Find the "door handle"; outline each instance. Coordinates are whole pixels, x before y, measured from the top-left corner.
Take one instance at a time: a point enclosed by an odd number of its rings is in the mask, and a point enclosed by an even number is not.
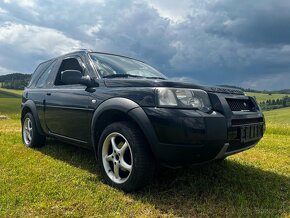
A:
[[[51,93],[47,93],[46,92],[47,96],[51,96]]]

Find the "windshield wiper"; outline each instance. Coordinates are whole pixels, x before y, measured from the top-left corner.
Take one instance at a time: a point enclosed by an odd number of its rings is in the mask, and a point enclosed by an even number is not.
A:
[[[144,77],[147,79],[159,79],[166,80],[166,78],[162,77]]]
[[[130,77],[137,78],[152,79],[159,79],[166,80],[165,78],[161,77],[148,77],[136,75],[130,74],[113,74],[109,75],[103,76],[103,78],[126,78]]]
[[[103,78],[126,78],[130,77],[139,78],[145,78],[142,76],[135,75],[129,74],[113,74],[109,75],[103,76]]]

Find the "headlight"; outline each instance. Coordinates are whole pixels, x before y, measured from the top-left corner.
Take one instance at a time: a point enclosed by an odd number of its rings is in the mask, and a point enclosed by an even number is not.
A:
[[[170,107],[194,109],[198,109],[206,112],[211,110],[211,104],[208,96],[206,92],[202,90],[198,89],[192,89],[170,88],[157,88],[158,98],[158,106],[163,107]]]

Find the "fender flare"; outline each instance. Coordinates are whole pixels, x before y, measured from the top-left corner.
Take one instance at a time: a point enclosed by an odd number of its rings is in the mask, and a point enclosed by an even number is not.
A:
[[[28,100],[24,103],[22,103],[21,108],[21,123],[24,115],[24,113],[27,109],[30,110],[35,120],[36,125],[37,129],[40,134],[45,135],[45,134],[41,126],[39,118],[36,107],[35,103],[31,100]]]
[[[138,104],[131,100],[125,98],[115,97],[117,98],[112,98],[107,100],[100,104],[94,113],[92,120],[91,127],[91,137],[93,148],[95,152],[96,156],[97,154],[97,147],[98,145],[95,133],[95,130],[97,123],[98,118],[103,114],[103,112],[110,110],[117,110],[121,112],[126,113],[139,127],[145,136],[154,154],[155,149],[154,149],[157,143],[157,137],[156,135],[149,119],[144,111]]]

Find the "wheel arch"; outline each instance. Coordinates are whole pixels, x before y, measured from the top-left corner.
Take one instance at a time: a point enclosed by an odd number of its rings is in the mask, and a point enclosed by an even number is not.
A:
[[[97,157],[98,143],[101,135],[106,126],[114,122],[123,121],[130,121],[137,125],[140,129],[145,137],[153,153],[154,153],[154,147],[156,143],[156,136],[152,126],[147,116],[141,107],[136,103],[131,100],[124,98],[112,98],[107,100],[100,105],[95,112],[93,116],[91,127],[91,138],[96,157]]]
[[[28,112],[32,113],[33,116],[35,120],[36,125],[38,132],[42,134],[43,135],[45,135],[44,131],[43,131],[40,123],[39,116],[38,116],[35,103],[31,100],[30,100],[26,101],[26,102],[22,104],[21,117],[21,122],[23,122],[23,119],[26,113],[27,114]]]

